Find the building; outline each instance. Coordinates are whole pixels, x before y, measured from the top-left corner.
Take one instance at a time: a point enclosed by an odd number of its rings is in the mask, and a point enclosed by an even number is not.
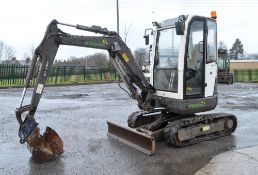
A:
[[[245,69],[245,70],[258,69],[258,60],[230,60],[230,69],[231,71]]]

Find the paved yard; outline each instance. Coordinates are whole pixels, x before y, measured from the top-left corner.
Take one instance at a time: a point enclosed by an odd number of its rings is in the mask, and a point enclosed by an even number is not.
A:
[[[138,110],[135,101],[129,98],[127,94],[121,90],[115,83],[109,84],[88,85],[59,87],[49,87],[45,89],[42,99],[35,117],[41,129],[44,130],[47,125],[55,129],[63,139],[65,144],[65,153],[59,158],[51,162],[40,164],[36,163],[30,158],[31,156],[25,145],[21,145],[17,134],[18,130],[18,124],[15,117],[15,109],[18,105],[22,91],[22,89],[0,89],[1,112],[0,117],[0,174],[91,174],[186,174],[193,174],[206,164],[210,159],[219,153],[229,150],[243,148],[251,146],[258,145],[258,84],[248,84],[236,83],[232,85],[219,85],[219,102],[218,106],[214,112],[226,112],[235,114],[238,118],[238,127],[236,131],[233,135],[183,148],[176,148],[167,146],[166,142],[159,142],[157,145],[157,153],[153,156],[147,156],[135,150],[108,138],[106,120],[118,122],[126,125],[127,117],[133,111]],[[25,101],[29,102],[29,97]]]

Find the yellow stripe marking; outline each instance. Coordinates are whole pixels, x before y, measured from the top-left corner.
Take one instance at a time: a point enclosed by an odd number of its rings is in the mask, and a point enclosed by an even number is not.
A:
[[[124,57],[125,62],[128,62],[129,60],[128,56],[124,53],[125,54],[122,54],[123,59]]]

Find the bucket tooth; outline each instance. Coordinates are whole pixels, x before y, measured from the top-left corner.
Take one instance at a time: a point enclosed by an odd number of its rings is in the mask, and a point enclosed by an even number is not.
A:
[[[155,141],[154,137],[147,134],[128,127],[122,126],[113,122],[107,121],[108,127],[108,136],[133,148],[148,155],[153,155],[155,152]]]

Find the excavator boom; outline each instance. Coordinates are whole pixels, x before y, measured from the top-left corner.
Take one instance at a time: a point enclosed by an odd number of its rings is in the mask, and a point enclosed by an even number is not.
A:
[[[29,135],[36,133],[33,132],[38,125],[34,119],[34,115],[36,111],[42,95],[48,76],[51,71],[59,46],[62,45],[76,46],[83,47],[107,50],[110,56],[111,61],[125,84],[129,90],[132,98],[137,100],[139,108],[146,111],[151,111],[153,107],[151,105],[150,101],[155,90],[148,82],[135,60],[130,50],[117,33],[98,26],[94,26],[90,27],[81,25],[72,25],[63,23],[53,20],[48,26],[44,37],[42,41],[35,51],[28,74],[27,75],[23,92],[19,108],[16,109],[16,117],[20,125],[19,134],[21,144],[27,142],[28,138],[35,138]],[[76,28],[78,29],[104,35],[102,36],[84,36],[72,35],[64,32],[58,28],[58,25],[63,25]],[[39,67],[37,80],[34,89],[30,104],[23,106],[23,102],[27,89],[30,85],[36,67]],[[22,119],[22,115],[27,112],[27,114],[24,120]]]

